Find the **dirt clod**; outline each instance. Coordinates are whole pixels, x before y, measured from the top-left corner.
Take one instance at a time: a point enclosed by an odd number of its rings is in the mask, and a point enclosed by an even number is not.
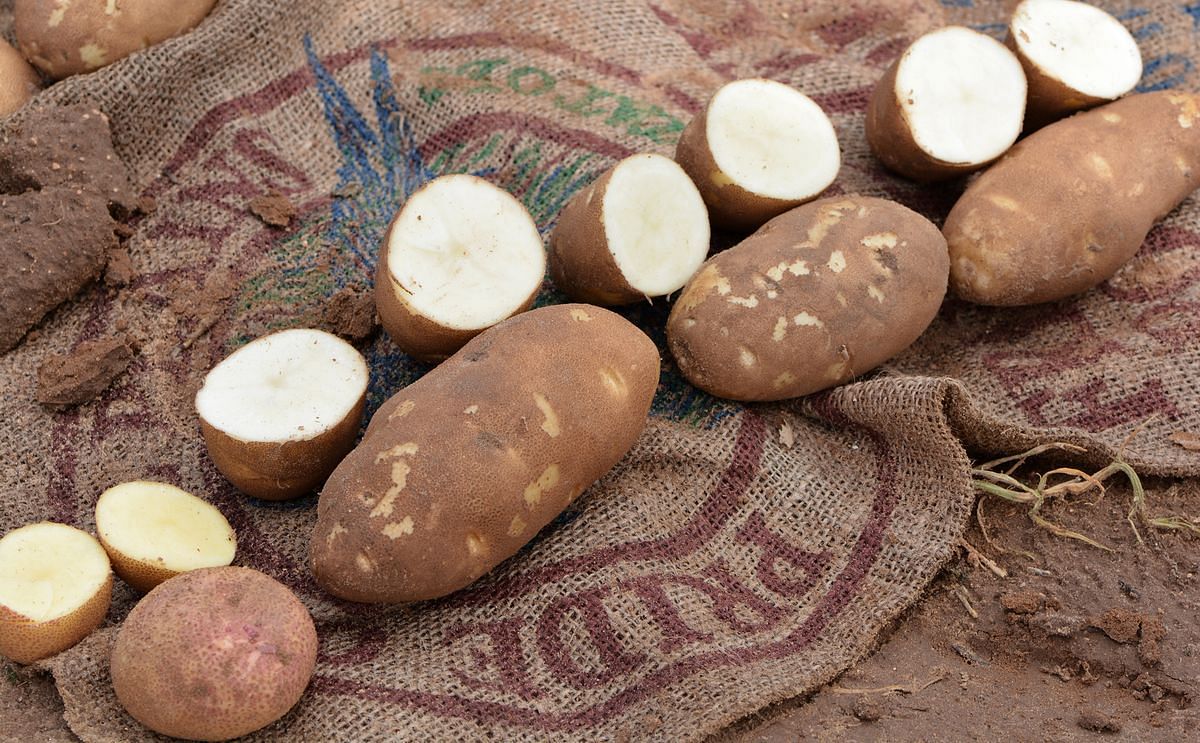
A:
[[[887,713],[887,708],[884,702],[878,699],[865,695],[861,695],[854,702],[851,711],[854,716],[861,721],[866,722],[872,722],[877,721],[884,717]]]
[[[104,275],[104,283],[108,286],[114,288],[124,287],[131,283],[135,275],[134,270],[129,252],[123,248],[118,248],[110,251]]]
[[[63,408],[93,400],[127,369],[133,358],[133,351],[126,337],[111,337],[83,343],[73,352],[61,355],[53,354],[46,358],[38,371],[37,402],[52,408]]]
[[[272,190],[266,194],[257,197],[248,204],[248,209],[265,223],[273,227],[284,228],[289,226],[298,213],[296,206],[285,196],[276,190]]]
[[[1000,602],[1004,609],[1015,614],[1034,614],[1045,607],[1045,597],[1035,591],[1017,591],[1000,595]]]
[[[1123,644],[1128,644],[1137,641],[1142,620],[1142,616],[1138,613],[1127,609],[1119,608],[1113,608],[1091,621],[1092,626],[1102,631],[1113,641]]]
[[[359,342],[365,340],[374,334],[379,325],[373,295],[368,291],[361,291],[347,286],[335,294],[329,299],[323,310],[323,320],[335,334],[354,342]]]
[[[1102,733],[1119,733],[1122,729],[1119,720],[1102,712],[1095,708],[1088,707],[1080,710],[1077,722],[1078,726],[1085,730]]]

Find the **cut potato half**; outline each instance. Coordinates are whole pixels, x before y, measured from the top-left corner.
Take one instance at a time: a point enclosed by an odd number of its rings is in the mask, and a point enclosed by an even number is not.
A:
[[[216,467],[240,490],[252,496],[273,501],[298,497],[320,486],[353,445],[361,425],[369,373],[365,359],[352,345],[332,334],[313,329],[291,329],[264,336],[238,349],[210,371],[195,399],[205,443]]]
[[[841,158],[837,135],[827,115],[812,99],[788,85],[764,79],[743,79],[728,84],[719,89],[705,107],[686,127],[677,145],[676,159],[700,189],[714,224],[737,229],[754,229],[773,217],[819,196],[837,177]]]
[[[924,35],[907,48],[875,87],[867,113],[866,132],[870,147],[886,167],[903,176],[920,181],[943,180],[980,169],[1005,153],[1021,134],[1028,85],[1020,62],[1010,49],[990,37],[964,27],[950,26]]]
[[[105,618],[111,599],[112,578],[109,559],[100,543],[89,534],[64,524],[42,522],[21,527],[0,538],[0,654],[20,663],[29,663],[51,656],[76,644],[100,625]]]
[[[531,306],[546,273],[546,255],[540,235],[527,209],[513,196],[480,178],[462,173],[433,179],[409,198],[385,234],[376,274],[376,301],[381,323],[399,349],[422,360],[444,359],[481,331]]]
[[[622,160],[569,202],[562,212],[550,240],[550,271],[554,284],[575,300],[601,305],[627,304],[676,292],[696,273],[708,253],[710,235],[708,212],[699,191],[681,167],[669,158],[654,154],[638,154]]]
[[[1074,112],[1116,99],[1131,91],[1142,77],[1143,63],[1137,43],[1127,29],[1117,19],[1098,7],[1074,0],[1024,0],[1015,7],[1009,26],[1007,43],[1016,53],[1025,71],[1029,84],[1026,123],[1026,129],[1036,128]]]
[[[189,493],[169,484],[146,481],[122,483],[106,490],[97,501],[95,515],[100,542],[108,553],[115,571],[127,584],[144,593],[177,574],[200,568],[226,566],[232,562],[236,549],[236,536],[228,522],[216,507]]]

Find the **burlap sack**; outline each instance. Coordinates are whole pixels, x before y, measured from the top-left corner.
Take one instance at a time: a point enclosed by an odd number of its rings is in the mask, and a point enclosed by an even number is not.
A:
[[[322,641],[316,676],[298,707],[255,740],[696,739],[767,704],[812,690],[868,652],[882,628],[912,602],[953,551],[973,501],[964,447],[1004,452],[1052,438],[1079,442],[1104,461],[1135,426],[1156,415],[1125,454],[1143,473],[1200,476],[1200,457],[1168,440],[1174,430],[1200,431],[1200,235],[1200,203],[1190,200],[1153,231],[1143,252],[1111,282],[1081,298],[1024,310],[979,309],[952,300],[918,346],[871,379],[792,405],[743,407],[710,398],[685,385],[667,361],[652,421],[630,456],[525,550],[478,584],[445,600],[409,607],[368,607],[333,601],[315,586],[305,564],[315,498],[279,505],[247,501],[222,480],[203,451],[191,400],[204,372],[240,343],[269,330],[314,322],[326,298],[341,286],[369,287],[380,229],[408,192],[435,174],[477,172],[521,197],[545,230],[569,195],[617,158],[641,150],[669,154],[685,121],[722,80],[764,75],[797,85],[832,114],[846,157],[835,191],[894,197],[940,222],[961,185],[919,188],[884,174],[865,148],[862,117],[870,87],[909,39],[947,22],[997,29],[1003,4],[968,0],[810,3],[556,0],[530,3],[224,0],[197,32],[43,93],[45,101],[93,100],[111,115],[119,151],[159,209],[140,223],[130,248],[139,278],[120,295],[93,289],[50,316],[41,335],[1,358],[0,531],[46,517],[92,529],[92,506],[102,489],[129,478],[160,478],[205,496],[222,509],[239,533],[239,559],[291,585],[314,614]],[[136,597],[119,586],[107,628],[50,662],[72,729],[87,742],[150,738],[119,708],[108,684],[107,655],[116,627]],[[131,370],[97,402],[57,415],[33,403],[34,373],[43,356],[124,327],[143,344]],[[1137,32],[1148,63],[1144,87],[1196,86],[1194,17],[1177,3],[1105,3]],[[423,372],[381,336],[369,344],[372,407]],[[273,187],[301,206],[299,224],[281,234],[246,213],[247,201]],[[660,303],[627,313],[661,342],[665,308]]]

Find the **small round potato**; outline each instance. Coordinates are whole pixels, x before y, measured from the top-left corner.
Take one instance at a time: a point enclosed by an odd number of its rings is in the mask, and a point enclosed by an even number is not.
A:
[[[78,643],[103,622],[110,604],[112,580],[109,558],[98,541],[89,534],[64,524],[41,522],[13,530],[0,539],[0,654],[20,663],[29,663],[58,653]]]
[[[282,500],[298,497],[320,486],[342,457],[352,448],[361,424],[369,375],[365,359],[353,346],[333,335],[316,329],[291,329],[263,336],[237,350],[210,371],[195,400],[204,439],[215,466],[242,492],[261,499]]]
[[[133,53],[191,30],[208,15],[217,0],[40,0],[15,0],[13,6],[13,25],[19,48],[26,58],[50,77],[57,80],[76,74],[92,71],[117,61]]]
[[[935,318],[946,290],[949,270],[945,239],[931,222],[901,205],[878,198],[849,196],[821,199],[778,216],[741,243],[710,258],[677,299],[667,323],[668,344],[682,374],[696,386],[720,397],[746,401],[768,401],[797,397],[840,384],[870,370],[907,348]]]
[[[6,116],[20,109],[40,88],[40,80],[36,72],[16,50],[0,38],[0,117]]]
[[[244,567],[201,568],[169,579],[150,592],[133,608],[119,631],[111,658],[111,677],[116,696],[129,715],[157,733],[190,740],[214,741],[227,740],[251,733],[281,718],[299,701],[314,671],[318,641],[313,621],[306,608],[287,587],[263,573]]]

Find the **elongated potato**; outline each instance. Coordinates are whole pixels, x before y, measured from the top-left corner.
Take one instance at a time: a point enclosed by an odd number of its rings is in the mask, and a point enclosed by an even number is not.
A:
[[[668,344],[682,373],[695,385],[719,397],[749,401],[778,400],[812,393],[844,382],[875,367],[911,345],[937,314],[947,287],[948,262],[944,239],[932,223],[899,204],[876,198],[851,196],[824,199],[795,209],[773,219],[740,244],[709,259],[679,297],[667,321]]]
[[[615,313],[587,305],[556,305],[520,314],[479,335],[437,368],[387,401],[373,417],[362,442],[331,475],[321,494],[311,549],[315,579],[330,593],[349,600],[368,602],[410,602],[443,596],[471,583],[513,554],[622,457],[641,433],[658,380],[660,362],[657,349],[645,334]]]
[[[959,297],[985,305],[1026,305],[1056,300],[1088,290],[1106,280],[1135,254],[1153,225],[1200,185],[1200,95],[1165,91],[1131,96],[1045,127],[1019,143],[1010,153],[970,185],[948,216],[943,229],[950,249],[952,288]]]

